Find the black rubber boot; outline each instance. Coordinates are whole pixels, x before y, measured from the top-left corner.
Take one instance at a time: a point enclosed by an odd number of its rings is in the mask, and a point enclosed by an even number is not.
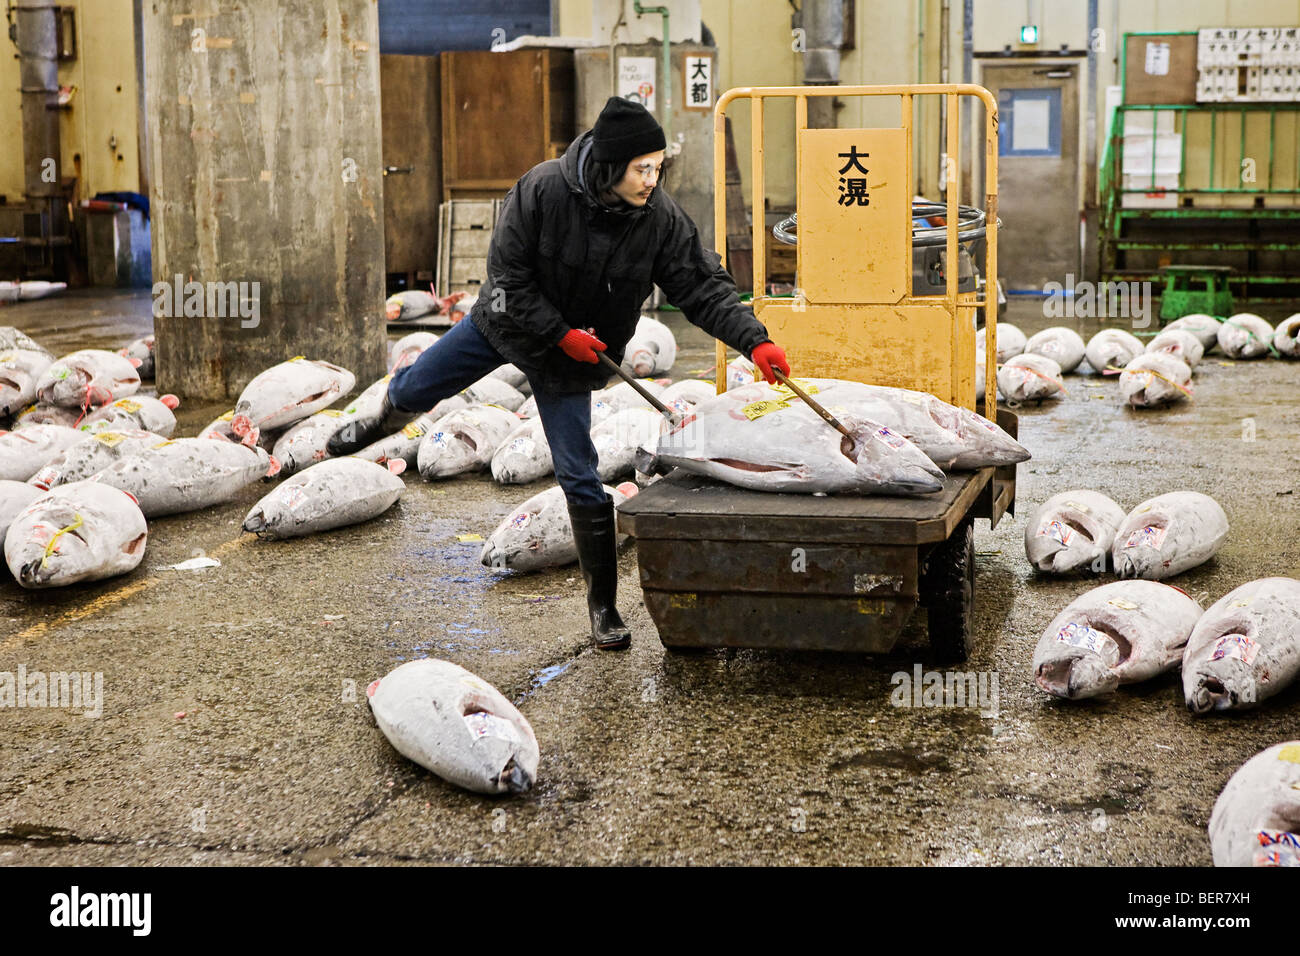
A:
[[[417,417],[417,414],[394,408],[386,391],[377,415],[356,419],[346,425],[328,440],[326,449],[329,455],[335,457],[349,455],[401,429]]]
[[[630,645],[631,637],[616,608],[617,558],[613,501],[607,496],[603,505],[568,505],[580,563],[586,584],[593,640],[597,648],[603,650],[623,649]]]

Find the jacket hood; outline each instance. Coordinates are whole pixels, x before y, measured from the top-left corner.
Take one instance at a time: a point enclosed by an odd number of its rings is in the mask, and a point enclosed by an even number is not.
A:
[[[659,191],[657,186],[643,207],[633,207],[622,202],[616,207],[607,206],[586,187],[583,167],[589,154],[594,130],[589,129],[572,142],[560,159],[560,169],[571,192],[584,198],[589,208],[624,214],[635,214],[654,209]]]

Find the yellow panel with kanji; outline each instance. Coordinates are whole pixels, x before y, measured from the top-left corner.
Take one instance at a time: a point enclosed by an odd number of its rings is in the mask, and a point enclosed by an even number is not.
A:
[[[911,255],[910,187],[908,181],[905,133],[904,129],[807,129],[799,131],[798,233],[798,283],[810,303],[895,304],[906,294]]]

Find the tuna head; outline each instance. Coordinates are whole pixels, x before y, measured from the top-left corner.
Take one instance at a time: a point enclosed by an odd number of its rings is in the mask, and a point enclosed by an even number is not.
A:
[[[656,363],[658,359],[658,347],[657,343],[646,341],[635,342],[636,348],[626,354],[622,363],[624,368],[631,370],[636,377],[644,377],[653,373],[656,369]]]
[[[1260,694],[1262,674],[1254,663],[1260,649],[1255,621],[1243,613],[1223,619],[1210,636],[1197,634],[1197,647],[1208,647],[1208,657],[1197,654],[1198,660],[1185,659],[1183,677],[1185,704],[1192,714],[1203,714],[1216,710],[1245,709],[1254,707]]]
[[[1113,691],[1119,686],[1119,677],[1096,655],[1078,650],[1040,663],[1035,670],[1035,681],[1041,689],[1054,696],[1070,699],[1081,699],[1103,695]]]
[[[852,441],[846,437],[841,440],[840,451],[853,462],[858,480],[866,487],[878,487],[886,493],[902,495],[919,495],[933,493],[942,489],[944,477],[943,471],[910,441],[887,426],[866,420],[853,421],[840,418],[853,435]]]

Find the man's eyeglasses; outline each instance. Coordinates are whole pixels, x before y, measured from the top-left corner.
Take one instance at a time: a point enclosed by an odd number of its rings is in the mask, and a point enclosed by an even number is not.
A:
[[[645,162],[631,167],[632,171],[639,175],[642,180],[657,180],[661,172],[662,164],[657,165],[653,163]]]

